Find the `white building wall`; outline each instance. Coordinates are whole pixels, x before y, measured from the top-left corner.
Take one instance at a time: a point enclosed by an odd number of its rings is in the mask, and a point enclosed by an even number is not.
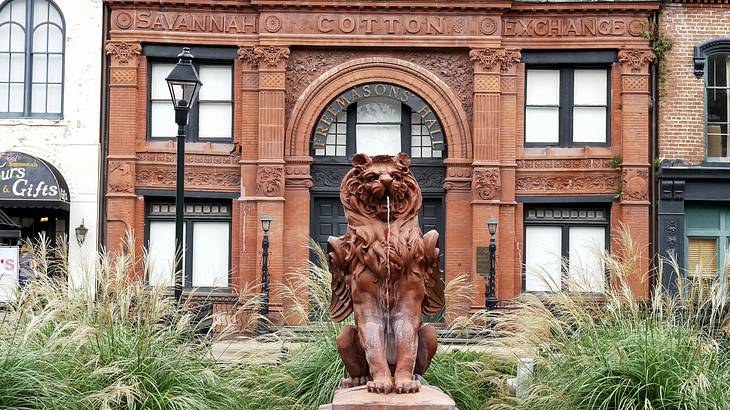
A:
[[[54,0],[63,14],[66,26],[63,118],[59,120],[33,119],[0,119],[0,151],[21,151],[42,159],[55,166],[62,174],[69,186],[70,201],[69,234],[71,280],[79,284],[86,270],[90,272],[98,245],[97,231],[98,225],[100,162],[100,106],[102,43],[102,0]],[[82,219],[89,230],[82,250],[74,238],[74,228],[80,225]]]

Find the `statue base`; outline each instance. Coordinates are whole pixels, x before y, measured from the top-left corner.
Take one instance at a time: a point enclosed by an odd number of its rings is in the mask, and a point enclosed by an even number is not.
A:
[[[330,404],[320,406],[319,410],[409,410],[413,409],[432,410],[456,410],[455,402],[441,390],[433,386],[422,385],[419,393],[395,394],[397,393],[384,394],[372,393],[368,392],[366,386],[361,386],[350,388],[337,390],[334,395],[333,402]]]

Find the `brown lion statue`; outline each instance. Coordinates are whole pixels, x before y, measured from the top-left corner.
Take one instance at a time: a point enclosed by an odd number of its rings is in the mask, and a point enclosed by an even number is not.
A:
[[[437,335],[434,327],[422,324],[422,314],[433,315],[439,312],[444,305],[444,287],[439,266],[438,232],[432,230],[423,236],[419,226],[418,213],[422,203],[420,187],[409,168],[410,160],[407,154],[401,153],[395,156],[381,155],[371,158],[363,154],[354,155],[353,166],[341,183],[340,195],[348,225],[345,236],[328,238],[329,269],[332,275],[330,317],[334,322],[341,322],[354,312],[355,325],[344,327],[337,339],[337,348],[350,377],[342,381],[341,388],[367,384],[367,391],[381,393],[411,393],[420,391],[420,376],[426,371],[437,348]]]

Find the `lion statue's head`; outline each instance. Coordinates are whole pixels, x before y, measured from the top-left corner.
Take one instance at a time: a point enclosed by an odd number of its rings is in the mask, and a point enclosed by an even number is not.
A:
[[[340,189],[340,197],[345,209],[349,223],[365,223],[367,219],[377,219],[384,222],[388,220],[388,199],[390,203],[390,221],[403,221],[416,217],[421,205],[421,194],[419,186],[409,168],[410,164],[410,157],[403,152],[395,156],[379,155],[371,158],[364,154],[356,154],[352,159],[353,167],[343,179]]]

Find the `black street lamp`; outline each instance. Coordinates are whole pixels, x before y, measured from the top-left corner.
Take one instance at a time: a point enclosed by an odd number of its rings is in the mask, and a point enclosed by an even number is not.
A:
[[[263,233],[262,246],[262,286],[261,284],[262,299],[259,313],[261,316],[257,332],[259,335],[269,333],[270,330],[267,325],[266,321],[269,314],[269,266],[268,262],[269,242],[269,231],[272,219],[271,215],[263,215],[260,219],[262,226]]]
[[[75,234],[79,247],[82,247],[85,241],[88,231],[88,227],[87,229],[84,225],[84,219],[82,219],[81,224],[77,227],[75,229]]]
[[[175,112],[175,121],[178,126],[177,141],[176,182],[175,221],[176,225],[175,232],[176,257],[174,297],[178,305],[182,297],[183,277],[182,254],[177,255],[177,251],[184,252],[183,237],[184,207],[184,172],[185,150],[185,128],[187,124],[189,111],[196,99],[202,83],[192,63],[193,56],[186,46],[179,55],[179,61],[166,78]]]
[[[485,306],[487,310],[492,310],[496,307],[497,301],[495,293],[496,285],[496,236],[498,221],[494,216],[491,216],[487,223],[490,236],[489,251],[489,262],[488,279],[486,284],[485,301]]]

